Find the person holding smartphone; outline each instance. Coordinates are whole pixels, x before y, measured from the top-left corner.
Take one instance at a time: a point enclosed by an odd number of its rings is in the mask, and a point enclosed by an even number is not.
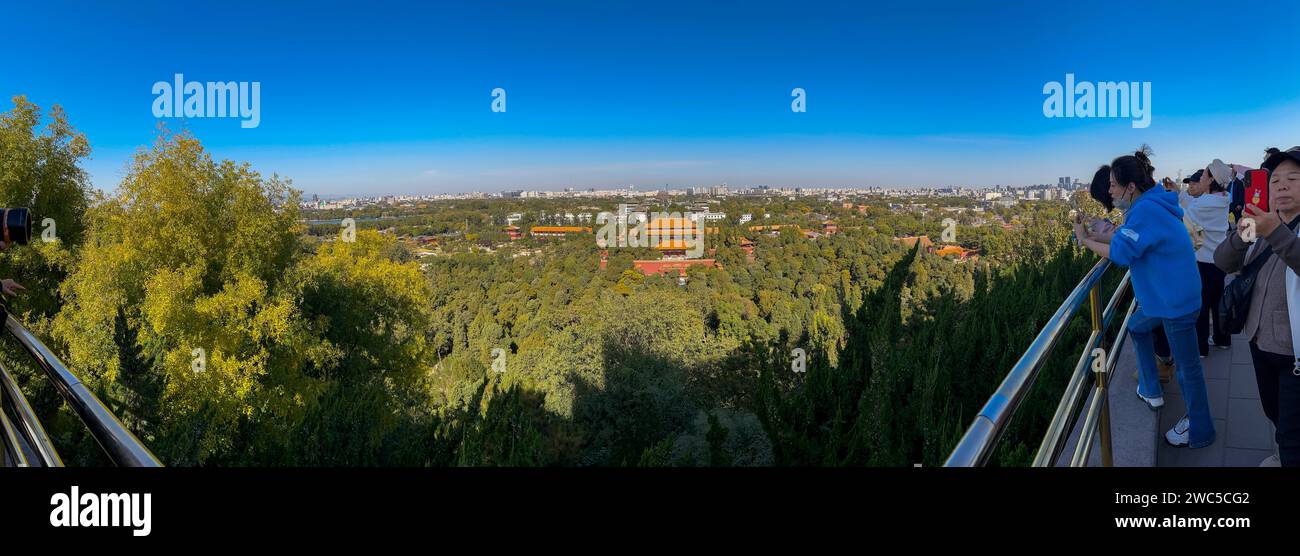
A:
[[[1087,236],[1081,224],[1075,223],[1075,230],[1087,248],[1119,265],[1130,268],[1131,282],[1138,307],[1129,320],[1128,329],[1134,348],[1139,370],[1137,396],[1154,411],[1164,405],[1162,388],[1159,382],[1154,350],[1153,331],[1161,327],[1167,336],[1176,365],[1176,376],[1188,411],[1165,435],[1166,442],[1177,447],[1203,448],[1214,443],[1216,436],[1203,369],[1197,349],[1195,326],[1201,307],[1200,282],[1193,245],[1182,221],[1183,211],[1178,205],[1178,195],[1155,182],[1154,170],[1146,151],[1116,158],[1111,164],[1110,191],[1117,207],[1128,210],[1124,223],[1105,244]]]
[[[1300,241],[1296,231],[1300,226],[1300,147],[1271,154],[1264,163],[1264,169],[1269,171],[1267,209],[1248,202],[1236,230],[1215,250],[1215,264],[1225,272],[1235,272],[1265,256],[1252,289],[1242,335],[1248,338],[1261,402],[1265,414],[1276,428],[1277,458],[1282,466],[1300,467],[1300,359],[1296,352],[1300,344],[1300,288],[1296,273],[1300,271]],[[1272,455],[1260,465],[1274,466]]]
[[[1160,383],[1168,383],[1174,375],[1174,363],[1167,338],[1162,328],[1154,328],[1152,336]],[[1114,200],[1111,194],[1111,165],[1102,165],[1095,174],[1089,188],[1089,195],[1109,212],[1115,209]],[[1108,220],[1100,218],[1087,219],[1082,213],[1076,213],[1076,222],[1084,225],[1084,231],[1088,237],[1096,241],[1109,244],[1117,227]],[[1134,370],[1134,379],[1139,380],[1139,371]],[[1076,236],[1079,240],[1082,247],[1082,236]],[[1127,216],[1127,209],[1122,213]]]

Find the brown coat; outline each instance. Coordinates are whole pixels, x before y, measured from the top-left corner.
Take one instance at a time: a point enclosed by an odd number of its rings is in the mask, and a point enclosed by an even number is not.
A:
[[[1262,243],[1272,247],[1274,254],[1263,266],[1253,288],[1246,323],[1242,333],[1253,340],[1262,351],[1290,356],[1294,354],[1286,295],[1285,275],[1288,268],[1300,273],[1300,240],[1295,231],[1285,226],[1278,226],[1272,233],[1257,240],[1254,244],[1261,244],[1261,248],[1251,249],[1252,244],[1244,242],[1238,233],[1230,233],[1214,252],[1215,265],[1227,273],[1236,272],[1255,260],[1262,248]]]

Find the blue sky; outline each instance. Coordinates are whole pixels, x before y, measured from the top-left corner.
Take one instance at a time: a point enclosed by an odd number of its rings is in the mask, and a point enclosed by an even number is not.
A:
[[[284,175],[309,194],[372,194],[573,187],[731,185],[973,185],[1054,183],[1057,176],[1089,177],[1096,166],[1145,142],[1153,145],[1158,174],[1189,173],[1214,158],[1257,164],[1264,146],[1300,144],[1300,18],[1279,2],[1200,3],[1196,2],[985,3],[623,2],[484,2],[409,4],[384,2],[227,3],[132,2],[125,6],[86,7],[52,1],[5,7],[10,50],[0,63],[0,94],[23,95],[44,108],[60,103],[96,150],[87,167],[97,188],[113,190],[133,152],[155,136],[152,85],[182,72],[187,80],[261,82],[261,125],[245,130],[233,119],[166,119],[169,128],[192,130],[217,157],[251,162],[257,170]],[[1048,119],[1043,114],[1043,85],[1071,73],[1080,81],[1152,82],[1151,127],[1133,130],[1128,119]],[[490,92],[498,86],[507,91],[507,112],[492,113]],[[794,87],[807,90],[807,113],[789,110]]]

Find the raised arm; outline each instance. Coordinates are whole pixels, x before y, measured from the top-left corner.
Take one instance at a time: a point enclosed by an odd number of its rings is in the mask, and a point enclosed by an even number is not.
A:
[[[1214,263],[1218,268],[1226,273],[1233,273],[1242,269],[1250,244],[1241,239],[1240,234],[1241,225],[1239,222],[1238,229],[1228,233],[1226,238],[1216,249],[1214,253]]]

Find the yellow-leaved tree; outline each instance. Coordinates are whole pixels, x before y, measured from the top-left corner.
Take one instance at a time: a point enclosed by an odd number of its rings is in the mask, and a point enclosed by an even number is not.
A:
[[[408,433],[428,424],[427,414],[399,409],[419,406],[421,380],[429,367],[426,342],[429,309],[420,302],[428,285],[391,239],[362,232],[355,243],[333,242],[312,253],[303,242],[297,192],[279,177],[265,178],[245,164],[214,161],[193,135],[162,133],[151,149],[140,151],[117,190],[89,211],[87,235],[70,276],[61,286],[66,303],[54,321],[53,333],[84,380],[107,395],[125,422],[168,464],[352,464],[389,462],[384,441],[397,431]],[[337,401],[364,392],[348,404]]]

